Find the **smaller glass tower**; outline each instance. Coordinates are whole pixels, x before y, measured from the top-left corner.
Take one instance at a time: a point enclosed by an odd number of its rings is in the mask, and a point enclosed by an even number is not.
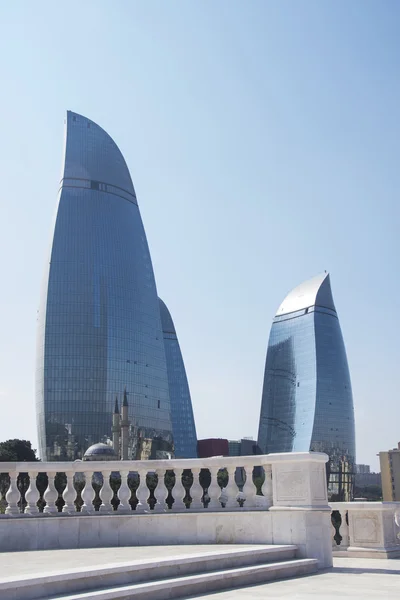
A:
[[[355,459],[355,429],[352,390],[345,348],[338,317],[332,295],[329,275],[325,273],[303,283],[290,292],[279,308],[273,322],[269,340],[266,360],[258,439],[259,450],[264,453],[320,451],[329,455],[327,466],[328,494],[331,500],[347,501],[351,499],[353,487]]]
[[[180,347],[172,318],[168,309],[163,301],[159,299],[160,310],[164,341],[167,369],[171,410],[172,427],[175,447],[175,458],[197,458],[197,439],[193,412],[189,387],[184,364]]]

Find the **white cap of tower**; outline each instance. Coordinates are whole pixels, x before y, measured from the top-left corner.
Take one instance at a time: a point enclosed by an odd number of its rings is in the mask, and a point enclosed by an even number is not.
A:
[[[316,305],[331,309],[336,311],[331,290],[329,274],[325,272],[302,283],[293,289],[286,297],[279,307],[276,316],[279,316],[301,310]]]

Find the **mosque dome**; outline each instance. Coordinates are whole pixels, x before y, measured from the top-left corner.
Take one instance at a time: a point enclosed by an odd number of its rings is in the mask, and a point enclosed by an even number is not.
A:
[[[96,461],[119,460],[112,446],[102,443],[98,443],[89,447],[86,451],[83,458],[84,461]]]

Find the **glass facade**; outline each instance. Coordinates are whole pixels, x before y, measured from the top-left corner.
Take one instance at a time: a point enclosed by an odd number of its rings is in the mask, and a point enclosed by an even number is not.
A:
[[[331,291],[329,275],[323,274],[312,279],[295,288],[287,297],[279,308],[271,329],[267,353],[258,438],[259,449],[262,453],[316,451],[327,453],[330,457],[327,467],[329,497],[333,500],[350,500],[352,495],[355,461],[355,432],[353,402],[349,370],[342,334]]]
[[[184,364],[173,321],[169,311],[164,302],[159,298],[160,311],[163,333],[167,367],[171,408],[172,425],[175,448],[175,457],[180,458],[197,458],[197,439],[193,412],[190,393]]]
[[[128,393],[130,427],[129,458],[162,458],[173,453],[173,442],[167,370],[157,293],[149,250],[131,178],[123,156],[109,135],[95,123],[80,115],[68,111],[66,127],[64,165],[60,187],[58,208],[49,259],[46,269],[38,317],[36,400],[40,455],[43,460],[72,460],[82,457],[87,448],[95,443],[104,442],[111,436],[112,416],[116,396],[122,398],[125,386]]]

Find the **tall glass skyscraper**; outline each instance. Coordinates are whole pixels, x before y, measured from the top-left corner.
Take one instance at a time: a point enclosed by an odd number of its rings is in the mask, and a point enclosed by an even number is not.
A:
[[[167,370],[158,299],[150,255],[133,185],[126,163],[118,147],[106,132],[90,120],[78,114],[67,112],[64,165],[60,187],[58,208],[50,254],[46,269],[38,319],[37,375],[36,382],[38,435],[41,458],[45,460],[72,460],[81,456],[91,444],[105,441],[111,434],[112,414],[116,395],[122,397],[125,387],[128,394],[130,427],[129,458],[162,458],[173,453],[173,441]]]
[[[258,445],[261,453],[315,451],[326,452],[330,458],[327,465],[328,489],[331,498],[347,500],[351,498],[355,460],[355,432],[353,402],[349,370],[340,326],[332,295],[329,275],[325,273],[303,283],[290,292],[279,308],[272,325],[267,352],[258,439]]]
[[[168,309],[164,302],[159,298],[160,310],[166,356],[171,408],[172,424],[175,447],[175,456],[178,458],[197,458],[197,439],[193,412],[190,393],[184,364],[179,343],[172,318]]]

